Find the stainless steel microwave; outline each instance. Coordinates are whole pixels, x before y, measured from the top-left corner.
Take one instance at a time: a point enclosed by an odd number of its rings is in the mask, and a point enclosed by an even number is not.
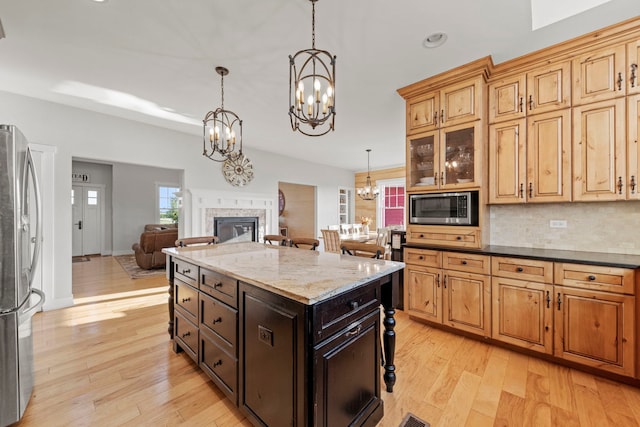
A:
[[[468,192],[434,193],[418,194],[411,194],[409,197],[409,224],[432,225],[454,225],[477,226],[478,222],[479,196],[477,191],[470,191]]]

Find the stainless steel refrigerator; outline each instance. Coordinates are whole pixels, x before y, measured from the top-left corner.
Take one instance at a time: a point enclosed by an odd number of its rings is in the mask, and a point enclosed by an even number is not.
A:
[[[32,315],[41,308],[44,301],[44,293],[31,287],[42,241],[40,192],[33,160],[26,139],[15,126],[0,125],[0,426],[6,426],[19,420],[23,414],[31,396],[33,385],[33,358]]]

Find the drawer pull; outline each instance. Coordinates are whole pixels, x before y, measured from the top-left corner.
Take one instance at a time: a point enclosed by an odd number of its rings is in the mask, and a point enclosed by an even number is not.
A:
[[[588,280],[593,281],[597,280],[596,279],[596,276],[592,275],[590,275],[589,277],[588,275]]]
[[[213,367],[216,368],[214,367],[220,366],[222,365],[222,361],[220,358],[219,360],[213,363]]]
[[[459,240],[457,241],[462,240],[462,236],[456,236],[456,240]]]
[[[182,272],[182,274],[188,274],[192,271],[189,269],[183,269]]]
[[[516,270],[518,272],[522,272],[525,270],[521,267],[517,267]]]
[[[214,288],[218,288],[223,286],[223,283],[222,282],[218,282],[213,285]]]
[[[550,303],[551,299],[550,296],[550,292],[548,291],[546,291],[546,296],[547,308],[550,308]]]
[[[182,303],[184,303],[188,302],[192,299],[189,297],[185,298],[182,298],[181,302],[182,300]]]
[[[421,255],[417,258],[420,260],[424,260],[424,256]]]
[[[358,326],[351,330],[345,333],[345,335],[346,337],[359,335],[358,334],[361,332],[362,327],[363,326],[359,325]]]
[[[467,261],[466,260],[462,260],[461,263],[463,265],[467,265]]]
[[[351,301],[350,303],[349,301],[349,306],[350,306],[352,310],[357,310],[359,306],[359,303],[356,301]]]
[[[561,295],[559,292],[557,295],[557,309],[560,310],[561,306]]]
[[[186,338],[186,337],[190,336],[190,332],[189,331],[182,334],[182,338]]]
[[[217,318],[212,320],[212,324],[220,323],[222,322],[222,318],[220,317]]]
[[[424,238],[424,234],[420,234],[419,237],[420,238]]]
[[[445,290],[447,287],[447,275],[445,274],[443,278],[443,286]]]

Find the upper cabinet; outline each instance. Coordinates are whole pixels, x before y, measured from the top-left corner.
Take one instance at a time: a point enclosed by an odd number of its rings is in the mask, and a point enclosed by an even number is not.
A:
[[[573,105],[579,105],[624,96],[626,92],[627,80],[630,76],[626,68],[626,46],[621,44],[594,51],[590,51],[576,57],[573,61]]]
[[[412,134],[477,120],[481,118],[484,81],[483,77],[477,77],[449,85],[441,89],[429,91],[411,98],[407,103],[407,134]]]
[[[628,116],[627,145],[627,161],[626,192],[627,198],[636,200],[640,199],[639,187],[640,161],[640,95],[635,95],[628,98],[628,103],[627,112]]]
[[[489,85],[489,123],[501,121],[522,118],[526,116],[571,107],[571,65],[569,61],[538,67],[530,71],[497,80]]]

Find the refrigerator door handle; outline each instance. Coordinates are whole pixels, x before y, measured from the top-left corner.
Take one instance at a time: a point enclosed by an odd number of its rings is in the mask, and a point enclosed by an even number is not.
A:
[[[28,317],[32,317],[34,313],[41,309],[44,304],[45,300],[45,294],[38,289],[32,288],[30,292],[39,296],[40,300],[35,304],[31,306],[21,313],[20,316],[22,318]]]
[[[41,249],[42,237],[42,211],[40,187],[31,151],[28,147],[27,152],[27,163],[33,182],[34,186],[36,210],[36,231],[34,249],[30,270],[29,288],[31,287],[34,279],[34,273],[38,263]],[[39,290],[38,292],[41,296],[43,303],[44,301],[44,295]],[[32,291],[36,291],[33,288]]]

